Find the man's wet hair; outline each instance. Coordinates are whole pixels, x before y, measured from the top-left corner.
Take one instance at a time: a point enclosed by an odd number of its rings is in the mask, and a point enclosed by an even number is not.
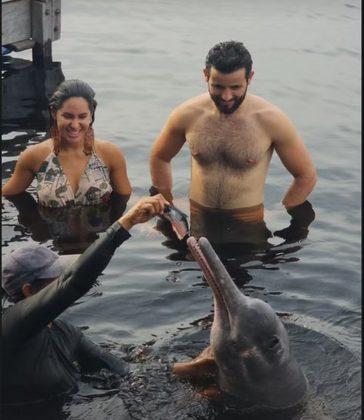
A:
[[[252,59],[250,54],[242,42],[232,41],[226,41],[217,44],[210,49],[206,57],[205,64],[206,69],[214,68],[220,72],[225,74],[233,72],[240,69],[245,68],[246,72],[246,78],[248,79],[252,69]]]

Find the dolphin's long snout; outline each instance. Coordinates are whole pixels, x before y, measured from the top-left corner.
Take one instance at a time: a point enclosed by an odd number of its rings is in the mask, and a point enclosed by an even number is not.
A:
[[[237,287],[213,248],[209,241],[205,237],[201,237],[198,241],[193,237],[189,237],[187,241],[188,246],[202,270],[206,280],[212,290],[215,300],[215,312],[216,312],[231,325],[232,318],[230,313],[238,304],[240,308],[244,307],[247,299],[241,291]]]
[[[200,266],[207,281],[213,291],[215,303],[214,310],[214,319],[210,337],[211,349],[216,363],[219,386],[222,391],[239,399],[243,398],[246,404],[283,409],[294,406],[304,400],[307,390],[307,380],[290,350],[288,336],[284,326],[270,305],[262,300],[246,296],[237,287],[208,240],[202,237],[198,241],[193,237],[189,237],[187,243],[193,255]]]

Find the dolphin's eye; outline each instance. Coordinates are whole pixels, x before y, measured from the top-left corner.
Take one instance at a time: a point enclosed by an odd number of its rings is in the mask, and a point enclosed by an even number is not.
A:
[[[268,342],[268,347],[272,349],[278,345],[279,343],[279,339],[275,336],[274,336],[270,338]]]

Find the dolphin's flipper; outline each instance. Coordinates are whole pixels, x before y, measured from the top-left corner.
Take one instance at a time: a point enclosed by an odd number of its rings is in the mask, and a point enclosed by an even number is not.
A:
[[[212,350],[210,346],[208,346],[195,358],[188,362],[182,362],[173,364],[173,372],[177,375],[182,377],[197,378],[203,378],[215,375],[217,370],[216,362],[213,356]]]
[[[222,393],[216,385],[212,385],[207,388],[202,389],[204,390],[198,391],[198,394],[202,396],[203,397],[207,397],[216,401],[219,401],[223,399]]]

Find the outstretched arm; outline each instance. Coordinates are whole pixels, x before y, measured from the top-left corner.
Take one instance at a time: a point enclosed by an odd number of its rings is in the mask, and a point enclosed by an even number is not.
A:
[[[66,271],[62,276],[48,285],[35,294],[22,300],[6,310],[2,318],[2,334],[3,342],[7,344],[16,343],[34,334],[54,319],[92,287],[111,259],[117,247],[130,237],[128,231],[136,224],[145,222],[154,216],[162,214],[165,206],[168,202],[160,195],[153,197],[146,197],[141,199],[102,234]]]
[[[161,132],[157,138],[151,150],[149,164],[150,162],[150,170],[152,185],[156,191],[162,194],[167,200],[171,202],[173,201],[172,188],[173,184],[172,180],[171,161],[175,155],[179,152],[186,140],[184,125],[181,116],[181,112],[177,109],[171,114]]]

